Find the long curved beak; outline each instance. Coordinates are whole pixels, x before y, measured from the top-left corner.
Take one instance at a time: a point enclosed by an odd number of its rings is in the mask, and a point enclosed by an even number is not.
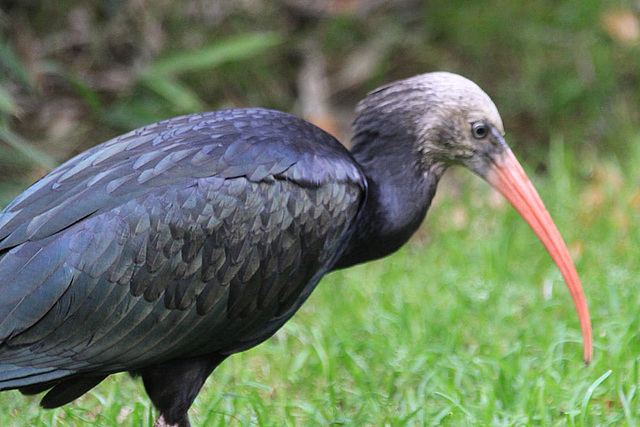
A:
[[[593,351],[591,323],[587,304],[577,272],[564,242],[542,201],[520,164],[510,149],[505,146],[505,150],[493,159],[492,163],[483,176],[493,187],[499,191],[520,214],[538,236],[558,267],[565,280],[577,310],[582,331],[583,339],[583,356],[586,364],[591,363]]]

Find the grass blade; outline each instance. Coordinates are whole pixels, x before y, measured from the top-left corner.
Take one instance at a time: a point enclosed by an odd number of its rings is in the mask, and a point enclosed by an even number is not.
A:
[[[0,63],[7,72],[19,81],[31,91],[33,87],[29,74],[20,62],[7,43],[2,42],[0,45]]]
[[[88,85],[83,82],[80,77],[77,76],[73,73],[68,71],[54,63],[48,62],[43,67],[43,72],[56,75],[64,79],[75,89],[77,94],[81,97],[94,112],[100,111],[101,105],[100,100],[97,92]]]
[[[583,400],[582,411],[582,425],[586,425],[586,420],[588,413],[588,409],[590,401],[596,389],[612,374],[612,370],[608,370],[591,384],[588,388]]]
[[[171,102],[173,106],[183,113],[191,113],[204,110],[206,105],[190,88],[171,78],[158,75],[149,75],[141,78],[140,83],[146,86],[162,97]]]
[[[637,385],[632,385],[628,395],[625,394],[622,386],[620,386],[618,392],[626,420],[629,427],[635,427],[636,423],[634,422],[634,418],[631,411],[631,403],[635,395],[637,389]]]
[[[21,137],[8,129],[0,127],[0,140],[4,142],[30,159],[35,163],[41,166],[47,170],[51,170],[56,167],[58,163],[50,156],[34,147]]]
[[[152,76],[168,76],[190,71],[194,71],[213,68],[221,64],[249,58],[267,49],[278,45],[281,41],[281,37],[274,33],[255,33],[240,35],[193,51],[178,53],[158,60],[147,69],[145,74]]]
[[[5,89],[0,86],[0,112],[7,113],[13,115],[18,115],[20,111],[19,107],[15,103],[13,99],[9,93]]]

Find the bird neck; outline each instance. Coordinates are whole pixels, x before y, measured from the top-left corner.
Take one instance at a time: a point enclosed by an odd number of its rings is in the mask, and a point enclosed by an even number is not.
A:
[[[371,134],[363,133],[356,133],[352,155],[361,168],[367,180],[367,195],[353,234],[344,253],[336,265],[336,269],[383,257],[396,251],[411,237],[421,224],[435,194],[437,184],[445,168],[441,163],[425,164],[423,156],[415,148],[414,137],[397,135],[393,141],[378,133]]]

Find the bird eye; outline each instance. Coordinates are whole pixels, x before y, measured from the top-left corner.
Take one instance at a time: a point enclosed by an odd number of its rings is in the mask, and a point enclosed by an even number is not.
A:
[[[477,139],[482,139],[486,137],[489,133],[489,127],[486,123],[482,122],[477,122],[472,125],[472,132],[473,136]]]

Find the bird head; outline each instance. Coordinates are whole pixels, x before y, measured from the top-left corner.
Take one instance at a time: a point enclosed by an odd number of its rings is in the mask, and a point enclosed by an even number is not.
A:
[[[435,170],[442,171],[453,165],[463,165],[484,179],[504,196],[532,228],[542,242],[561,272],[569,289],[579,316],[584,342],[584,359],[587,364],[592,360],[592,344],[591,325],[586,300],[577,273],[565,244],[548,212],[522,167],[505,141],[502,120],[495,105],[486,93],[470,80],[455,74],[436,71],[386,85],[369,94],[359,105],[360,115],[355,123],[356,137],[363,135],[367,137],[368,122],[378,119],[378,128],[383,140],[412,141],[415,161],[421,173],[431,173]],[[380,117],[384,117],[384,127],[379,124]],[[392,151],[398,147],[386,148]]]

